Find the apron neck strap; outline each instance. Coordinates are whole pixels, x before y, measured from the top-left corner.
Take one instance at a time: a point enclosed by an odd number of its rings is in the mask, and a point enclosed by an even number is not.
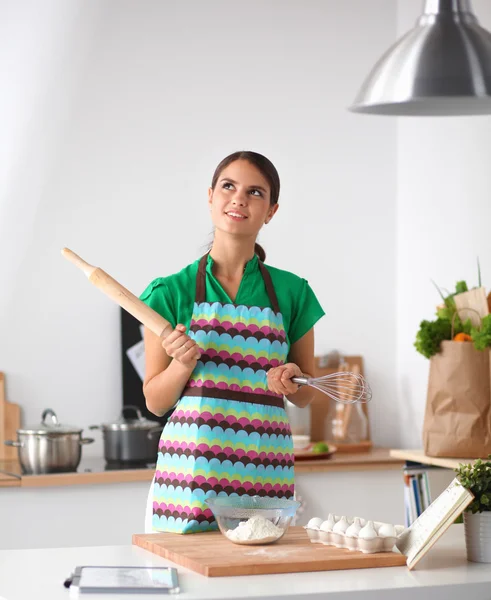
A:
[[[201,258],[199,263],[196,281],[196,295],[195,302],[199,304],[206,302],[206,270],[209,252]],[[258,260],[259,268],[265,284],[266,291],[275,313],[279,313],[280,311],[279,304],[270,273],[262,262],[263,261]]]
[[[262,261],[258,259],[259,266],[265,285],[267,293],[273,308],[273,310],[276,314],[280,312],[279,304],[270,273],[269,272]]]
[[[196,281],[196,295],[195,302],[200,304],[206,301],[206,269],[208,256],[209,252],[201,258],[199,263]]]

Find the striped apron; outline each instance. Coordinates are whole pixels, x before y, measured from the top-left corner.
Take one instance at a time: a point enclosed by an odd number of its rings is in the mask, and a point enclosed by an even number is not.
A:
[[[294,460],[292,439],[283,397],[267,390],[267,370],[286,363],[289,347],[277,298],[269,272],[259,260],[259,265],[272,308],[206,302],[206,254],[200,261],[197,275],[196,296],[188,335],[197,342],[201,356],[172,415],[164,428],[160,439],[153,490],[152,530],[189,533],[217,530],[217,525],[204,500],[211,497],[253,495],[292,499],[294,492]]]

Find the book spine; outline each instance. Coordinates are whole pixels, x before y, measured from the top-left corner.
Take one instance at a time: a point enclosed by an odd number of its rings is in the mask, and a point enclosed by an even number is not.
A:
[[[419,492],[419,488],[417,478],[414,476],[412,476],[412,482],[411,480],[413,492],[415,504],[416,514],[416,519],[422,513],[421,506],[421,500]]]
[[[409,488],[410,510],[410,524],[411,524],[416,520],[417,516],[417,514],[415,502],[414,491],[412,485],[412,480],[413,479],[409,478]]]
[[[419,493],[421,513],[425,511],[427,507],[425,495],[423,491],[423,480],[424,474],[422,473],[415,476],[417,477],[418,495]]]
[[[410,494],[410,489],[407,483],[405,481],[404,488],[404,495],[405,517],[405,527],[408,528],[411,524],[411,506],[409,494]]]
[[[428,474],[429,473],[425,472],[422,477],[422,489],[424,500],[425,506],[425,510],[430,506],[431,502],[431,493],[430,495],[429,481]]]

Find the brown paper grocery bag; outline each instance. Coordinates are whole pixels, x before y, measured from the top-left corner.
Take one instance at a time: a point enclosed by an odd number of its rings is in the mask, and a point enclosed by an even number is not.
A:
[[[426,407],[423,429],[423,443],[425,454],[433,457],[486,458],[491,452],[491,421],[490,360],[490,350],[477,351],[471,342],[442,341],[441,352],[431,358]]]

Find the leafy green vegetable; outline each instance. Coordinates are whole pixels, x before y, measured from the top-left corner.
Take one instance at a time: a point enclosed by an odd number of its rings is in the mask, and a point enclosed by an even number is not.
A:
[[[421,322],[419,331],[418,331],[414,345],[417,351],[427,358],[430,358],[439,352],[442,341],[451,339],[452,328],[450,320],[438,318],[437,320],[433,321],[425,320]]]
[[[450,339],[459,333],[465,333],[473,338],[475,347],[480,350],[491,346],[491,315],[483,319],[482,326],[479,330],[472,327],[470,318],[463,323],[458,314],[455,299],[456,295],[470,291],[465,280],[457,281],[455,287],[455,292],[449,293],[446,289],[444,294],[435,281],[431,280],[443,302],[436,310],[437,319],[432,321],[426,320],[422,321],[414,343],[415,349],[428,359],[440,352],[441,342]],[[478,267],[479,287],[481,282],[480,264],[478,259]]]
[[[457,290],[453,293],[449,293],[445,296],[441,290],[436,283],[432,279],[432,281],[444,303],[444,306],[439,308],[437,311],[437,316],[442,319],[447,319],[451,320],[457,309],[456,310],[455,298],[454,300],[455,295],[468,291],[467,285],[465,281],[460,281],[456,283],[455,290]]]
[[[458,315],[455,317],[454,324],[454,336],[459,333],[465,333],[469,335],[471,335],[472,327],[472,323],[470,318],[468,319],[463,323],[462,322]]]
[[[477,350],[483,350],[491,346],[491,315],[486,315],[482,319],[480,328],[471,327],[471,333],[470,333],[473,340],[474,345]]]
[[[436,314],[439,319],[451,321],[454,313],[455,313],[455,309],[445,306],[446,307],[442,307],[437,310]]]

